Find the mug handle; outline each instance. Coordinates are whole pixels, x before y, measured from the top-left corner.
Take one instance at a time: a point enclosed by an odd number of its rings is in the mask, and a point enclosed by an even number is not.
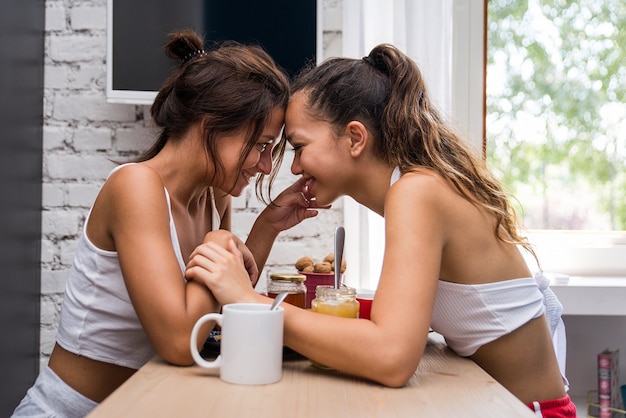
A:
[[[222,326],[222,314],[216,313],[210,313],[205,315],[198,319],[191,332],[190,345],[191,353],[195,363],[204,368],[212,369],[219,368],[221,364],[221,354],[216,359],[212,361],[208,361],[202,358],[198,350],[198,346],[197,342],[198,332],[201,326],[206,322],[210,320],[215,320],[218,325]]]

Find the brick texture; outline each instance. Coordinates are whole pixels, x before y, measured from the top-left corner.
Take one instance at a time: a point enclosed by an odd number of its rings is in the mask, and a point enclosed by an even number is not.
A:
[[[109,160],[122,160],[138,153],[150,144],[154,134],[149,125],[149,106],[106,103],[106,0],[46,0],[46,11],[44,118],[43,197],[41,279],[41,329],[40,366],[46,364],[54,342],[67,272],[71,264],[79,234],[90,206],[105,178],[113,166]],[[332,237],[335,226],[343,222],[342,202],[336,202],[333,208],[279,236],[274,246],[259,286],[264,286],[269,271],[292,271],[295,260],[304,255],[320,258],[332,250]],[[233,201],[233,229],[244,241],[255,218],[264,206],[256,197],[253,188],[249,187],[244,194]],[[340,2],[336,0],[324,0],[324,21],[329,22],[324,32],[325,56],[340,54]],[[279,191],[294,180],[289,171],[289,160],[287,156],[274,190]]]

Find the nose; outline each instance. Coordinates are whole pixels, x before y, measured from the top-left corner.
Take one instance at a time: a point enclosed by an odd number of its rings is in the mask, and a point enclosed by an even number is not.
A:
[[[269,146],[268,148],[261,153],[259,160],[257,163],[257,167],[261,173],[262,172],[264,175],[268,175],[271,173],[272,165],[271,150]]]
[[[291,170],[292,174],[297,175],[299,175],[303,173],[303,171],[300,165],[298,156],[294,156],[291,166]]]

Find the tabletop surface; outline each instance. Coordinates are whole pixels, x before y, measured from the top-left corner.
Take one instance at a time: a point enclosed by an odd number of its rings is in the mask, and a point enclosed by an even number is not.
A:
[[[151,360],[92,412],[88,417],[254,417],[258,418],[331,417],[464,417],[498,418],[533,417],[533,412],[472,361],[455,355],[442,343],[430,340],[418,368],[406,386],[399,388],[388,388],[376,383],[330,370],[322,370],[312,365],[308,360],[298,356],[285,356],[282,380],[275,384],[255,386],[236,385],[220,381],[217,371],[206,370],[197,366],[187,367],[173,366],[156,357]]]

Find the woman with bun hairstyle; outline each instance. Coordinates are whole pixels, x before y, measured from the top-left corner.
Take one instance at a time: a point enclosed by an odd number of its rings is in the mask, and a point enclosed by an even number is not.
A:
[[[189,347],[191,328],[202,315],[219,310],[220,306],[205,285],[185,280],[184,271],[190,255],[211,230],[213,239],[231,240],[231,196],[239,196],[251,180],[257,179],[257,194],[263,196],[262,177],[270,176],[270,185],[286,144],[280,141],[289,94],[288,78],[262,48],[229,42],[205,51],[202,37],[188,30],[171,34],[165,46],[166,54],[179,62],[160,90],[151,108],[151,115],[160,132],[152,147],[133,162],[115,167],[103,185],[86,219],[66,285],[56,342],[47,366],[14,412],[14,416],[46,416],[83,417],[156,354],[174,365],[189,365],[193,363]],[[278,233],[317,213],[309,207],[301,192],[304,185],[302,180],[288,188],[260,214],[248,237],[247,247],[237,239],[243,267],[251,285],[255,283]],[[211,330],[209,325],[201,333],[198,341],[204,341]]]
[[[564,334],[560,304],[542,273],[532,274],[521,252],[535,253],[519,231],[516,215],[501,184],[488,171],[484,161],[447,123],[431,101],[423,78],[416,64],[397,48],[386,44],[377,46],[363,59],[334,58],[299,75],[292,85],[292,94],[285,118],[285,136],[295,152],[291,170],[305,181],[302,192],[319,205],[327,205],[345,194],[385,218],[385,248],[381,274],[371,311],[371,321],[328,316],[285,305],[285,344],[316,362],[396,388],[405,385],[413,375],[424,352],[430,328],[443,335],[450,349],[474,361],[530,408],[545,417],[576,417],[575,407],[566,392]],[[221,304],[236,302],[272,302],[254,292],[234,241],[225,247],[210,242],[195,249],[185,274],[188,279],[206,284]]]

